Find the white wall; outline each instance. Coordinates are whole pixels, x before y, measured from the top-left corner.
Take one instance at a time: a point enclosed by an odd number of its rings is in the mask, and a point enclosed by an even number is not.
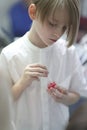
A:
[[[87,0],[80,0],[81,4],[81,14],[83,17],[87,17]]]

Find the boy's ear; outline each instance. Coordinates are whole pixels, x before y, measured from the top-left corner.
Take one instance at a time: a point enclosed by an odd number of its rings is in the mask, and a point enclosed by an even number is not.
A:
[[[32,20],[34,20],[36,17],[36,5],[34,4],[30,4],[29,9],[28,7],[28,12],[31,19]]]

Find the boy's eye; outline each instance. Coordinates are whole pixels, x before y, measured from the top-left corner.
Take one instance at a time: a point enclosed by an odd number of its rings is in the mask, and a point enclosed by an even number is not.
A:
[[[63,28],[64,32],[67,28],[65,25]]]
[[[57,24],[50,22],[49,21],[49,25],[53,27],[56,27],[57,25]]]

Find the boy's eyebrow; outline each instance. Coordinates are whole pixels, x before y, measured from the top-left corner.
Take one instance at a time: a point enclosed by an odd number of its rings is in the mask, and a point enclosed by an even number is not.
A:
[[[48,20],[52,20],[54,22],[58,23],[59,21],[59,20],[52,18],[48,18]]]
[[[52,16],[47,19],[50,20],[51,20],[56,23],[59,23],[59,21],[60,20],[56,19],[56,16],[55,18],[53,17]],[[70,21],[66,22],[68,21],[64,22],[64,25],[69,26],[70,25]]]
[[[59,20],[53,19],[53,22],[58,23],[59,23]],[[64,23],[64,25],[69,26],[69,23]]]

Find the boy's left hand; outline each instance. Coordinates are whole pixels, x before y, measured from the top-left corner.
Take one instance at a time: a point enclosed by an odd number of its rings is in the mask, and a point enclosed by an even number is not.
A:
[[[66,88],[61,88],[56,85],[53,87],[48,87],[47,92],[53,97],[55,101],[63,103],[64,102],[64,98],[65,100],[67,95],[68,97],[68,90],[64,89]]]

